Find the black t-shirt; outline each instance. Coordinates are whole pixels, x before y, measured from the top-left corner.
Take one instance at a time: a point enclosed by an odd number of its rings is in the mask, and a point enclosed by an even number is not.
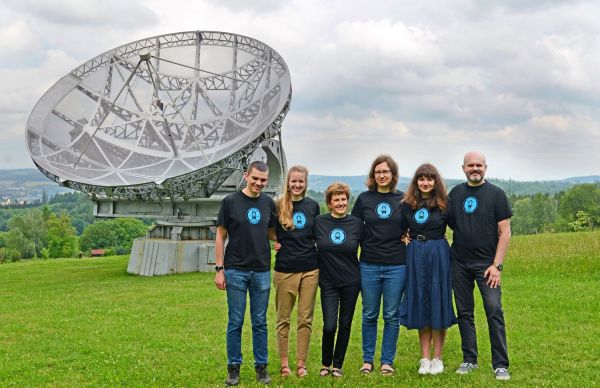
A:
[[[262,271],[270,270],[271,251],[268,236],[268,229],[275,226],[275,218],[273,214],[275,210],[275,203],[268,195],[262,194],[256,198],[249,197],[240,191],[229,195],[223,199],[219,212],[217,224],[226,228],[228,233],[228,243],[225,249],[224,262],[224,268],[231,269]]]
[[[400,239],[405,230],[401,224],[402,216],[401,212],[403,192],[399,191],[391,193],[381,193],[374,190],[370,190],[362,193],[358,196],[351,214],[361,219],[364,223],[364,235],[361,244],[360,260],[369,263],[391,265],[398,265],[405,264],[406,260],[405,246]]]
[[[475,260],[492,262],[496,252],[498,241],[498,222],[510,218],[512,213],[506,194],[500,188],[487,181],[479,186],[469,186],[466,182],[454,187],[449,194],[450,220],[449,225],[454,230],[451,254],[451,258],[460,261],[471,261]]]
[[[442,212],[440,208],[437,207],[432,209],[425,207],[420,207],[417,209],[412,209],[407,203],[403,203],[402,210],[403,222],[403,226],[408,227],[411,238],[414,240],[416,235],[424,235],[428,239],[443,239],[444,237],[449,218],[449,211]]]
[[[359,218],[349,215],[343,218],[334,218],[329,214],[317,216],[315,223],[315,234],[317,245],[319,266],[320,270],[319,275],[319,283],[321,287],[341,287],[360,284],[360,268],[357,253],[359,244],[363,229],[363,223]]]
[[[285,230],[277,218],[277,240],[281,243],[281,247],[276,255],[275,267],[275,271],[289,273],[310,271],[318,268],[317,253],[315,243],[314,230],[315,218],[320,214],[320,208],[318,203],[311,198],[305,197],[302,200],[293,202],[293,215],[294,229],[290,230]]]

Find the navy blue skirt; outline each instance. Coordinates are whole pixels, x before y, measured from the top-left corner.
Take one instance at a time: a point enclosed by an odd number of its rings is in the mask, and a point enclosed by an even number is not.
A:
[[[406,265],[407,279],[405,291],[401,306],[401,324],[409,329],[422,329],[429,326],[434,330],[446,329],[457,323],[452,301],[452,288],[450,264],[450,250],[447,240],[443,239],[422,241],[413,240],[407,247],[407,258]]]

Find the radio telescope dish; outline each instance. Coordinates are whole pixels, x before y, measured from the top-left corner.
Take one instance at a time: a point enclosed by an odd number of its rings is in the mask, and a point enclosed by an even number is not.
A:
[[[63,185],[100,198],[159,200],[163,198],[207,198],[234,172],[245,168],[252,153],[265,141],[279,134],[282,121],[287,113],[291,98],[291,84],[289,70],[281,56],[266,44],[245,36],[221,32],[189,31],[158,36],[129,43],[106,52],[84,63],[59,80],[43,95],[34,108],[27,123],[26,140],[29,152],[37,167],[49,178]]]

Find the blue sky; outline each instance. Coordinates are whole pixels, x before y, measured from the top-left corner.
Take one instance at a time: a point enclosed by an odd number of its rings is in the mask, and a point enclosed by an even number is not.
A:
[[[291,70],[293,90],[292,107],[283,125],[283,140],[289,164],[304,164],[315,174],[344,175],[364,175],[376,154],[389,153],[399,161],[402,176],[409,176],[422,161],[434,162],[446,178],[462,178],[460,166],[464,152],[478,148],[488,156],[489,176],[522,180],[544,180],[600,173],[600,39],[600,3],[593,1],[452,1],[442,5],[437,1],[330,1],[326,7],[322,1],[226,0],[215,1],[67,0],[3,0],[0,4],[0,156],[1,168],[33,168],[24,141],[24,130],[29,113],[43,92],[66,73],[95,55],[125,43],[153,35],[189,30],[219,30],[247,35],[267,43],[282,55]]]

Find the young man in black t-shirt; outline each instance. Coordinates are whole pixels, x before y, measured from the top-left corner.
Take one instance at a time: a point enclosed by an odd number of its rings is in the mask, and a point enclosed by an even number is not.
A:
[[[216,266],[215,284],[217,288],[227,292],[228,315],[227,336],[227,365],[228,375],[225,383],[229,386],[238,384],[240,368],[242,362],[241,337],[246,305],[246,294],[250,295],[250,309],[256,377],[260,383],[270,384],[270,377],[267,370],[268,359],[267,340],[267,320],[266,315],[270,291],[270,266],[271,254],[268,236],[274,234],[275,220],[274,216],[275,206],[274,202],[269,196],[260,194],[268,181],[268,167],[264,162],[256,161],[251,163],[244,175],[246,186],[242,191],[231,194],[223,199],[218,217],[215,252]],[[229,238],[226,250],[224,241]]]
[[[508,370],[509,364],[503,311],[501,301],[501,272],[511,233],[510,226],[510,218],[512,214],[506,195],[502,190],[484,179],[487,167],[485,157],[482,153],[473,151],[465,155],[462,167],[468,181],[453,188],[449,196],[450,226],[454,230],[451,250],[453,287],[457,311],[457,318],[461,336],[463,356],[463,362],[455,373],[465,374],[478,367],[477,360],[477,343],[474,319],[474,308],[473,289],[476,282],[482,297],[488,323],[492,354],[492,362],[497,380],[510,380]]]

